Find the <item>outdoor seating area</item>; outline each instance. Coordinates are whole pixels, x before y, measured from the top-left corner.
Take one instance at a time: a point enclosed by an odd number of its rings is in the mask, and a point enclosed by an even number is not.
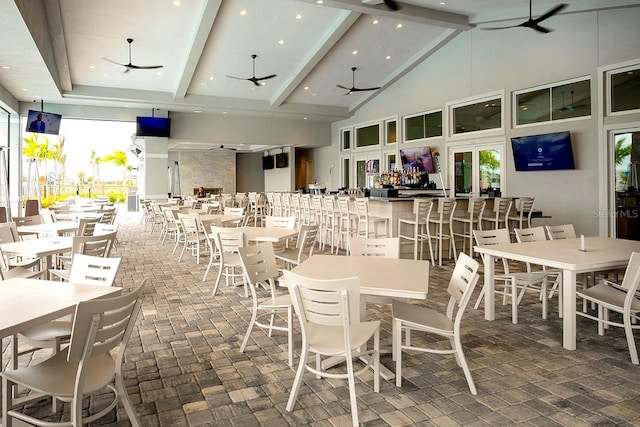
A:
[[[563,342],[568,303],[546,304],[563,293],[556,270],[528,266],[515,253],[503,275],[508,281],[485,287],[487,259],[512,242],[507,229],[476,231],[476,248],[489,248],[471,258],[461,244],[456,257],[431,250],[437,261],[413,259],[418,244],[428,244],[428,238],[405,241],[395,237],[363,237],[355,210],[348,212],[350,235],[322,234],[319,222],[325,214],[304,211],[304,206],[331,206],[310,200],[287,212],[290,220],[265,214],[264,226],[253,226],[254,213],[249,206],[241,215],[210,214],[184,205],[173,210],[174,203],[149,202],[150,209],[137,212],[119,210],[113,222],[119,243],[108,248],[85,240],[95,237],[49,231],[43,236],[23,233],[21,242],[0,242],[4,256],[27,255],[10,246],[41,240],[63,242],[30,255],[45,259],[32,270],[43,276],[49,265],[59,265],[57,253],[69,252],[64,280],[127,295],[139,291],[140,314],[134,323],[121,362],[116,358],[116,409],[106,406],[113,389],[104,388],[85,406],[55,400],[52,413],[51,400],[16,408],[33,417],[54,421],[72,417],[103,416],[101,423],[118,425],[134,418],[141,425],[178,426],[215,425],[380,425],[633,424],[640,416],[638,383],[640,379],[634,337],[625,332],[626,324],[635,329],[639,323],[619,321],[614,292],[632,296],[638,291],[637,259],[629,273],[623,275],[626,263],[607,277],[620,284],[602,292],[602,285],[581,289],[573,299],[576,343],[573,351]],[[72,318],[52,317],[39,327],[21,330],[5,328],[9,314],[0,315],[2,332],[13,331],[2,340],[2,366],[10,383],[29,384],[10,371],[55,365],[47,359],[81,339],[71,334]],[[580,242],[580,238],[536,241],[539,229],[518,229],[517,236],[526,245]],[[331,356],[348,355],[347,364],[323,358],[319,366],[308,352]],[[425,221],[416,231],[427,236],[428,223],[418,208],[407,220]],[[609,309],[607,313],[587,305],[587,317],[582,316],[582,298]],[[619,310],[628,316],[639,313],[636,299]],[[432,214],[439,234],[444,230],[435,199]],[[488,319],[478,300],[491,301],[494,319]],[[500,234],[503,241],[493,246],[478,239]],[[115,237],[96,229],[95,238]],[[587,246],[595,249],[596,241],[587,239]],[[466,206],[458,214],[468,219]],[[346,348],[342,336],[352,336]],[[5,264],[3,274],[14,271]],[[154,216],[154,205],[163,215]]]

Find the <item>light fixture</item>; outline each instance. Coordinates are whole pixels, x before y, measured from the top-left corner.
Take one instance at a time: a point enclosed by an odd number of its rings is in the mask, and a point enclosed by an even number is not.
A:
[[[296,14],[295,18],[298,20],[302,19],[302,15],[298,13],[299,14]]]
[[[357,55],[359,53],[357,52],[359,51],[356,50],[352,51],[353,56],[354,55]]]
[[[240,11],[240,15],[245,16],[247,13],[247,11],[243,9]]]
[[[210,76],[208,79],[211,81],[214,80],[214,76]]]
[[[374,24],[374,25],[379,23],[379,20],[378,19],[374,19],[372,23]]]
[[[403,24],[402,23],[398,23],[396,27],[399,29],[403,27]]]
[[[323,0],[316,0],[316,3],[319,4],[323,4]]]
[[[89,68],[90,69],[95,69],[95,66],[94,65],[90,65]]]
[[[278,42],[278,44],[283,45],[284,44],[284,40],[280,39]]]
[[[309,86],[305,86],[304,89],[304,90],[308,90],[309,88]]]
[[[384,58],[388,60],[392,58],[390,57],[392,56],[388,55]]]
[[[12,67],[8,66],[2,66],[3,69],[9,69]]]

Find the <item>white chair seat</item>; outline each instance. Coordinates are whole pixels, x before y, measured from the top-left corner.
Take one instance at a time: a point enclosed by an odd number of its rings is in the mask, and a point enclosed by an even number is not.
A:
[[[344,354],[345,350],[344,341],[344,328],[341,326],[332,326],[313,324],[309,328],[311,333],[308,344],[311,350],[322,354],[326,356]],[[379,327],[380,321],[371,321],[369,322],[361,322],[350,325],[349,329],[351,349],[364,346]]]
[[[40,276],[44,273],[41,271],[35,271],[31,270],[21,267],[15,267],[11,269],[3,272],[2,271],[2,276],[5,280],[18,277],[23,278],[35,278]]]
[[[625,300],[627,296],[627,292],[605,283],[599,283],[599,284],[583,290],[579,290],[575,293],[580,297],[598,300],[598,303],[602,305],[606,308],[620,307],[624,306]],[[640,311],[640,299],[636,298],[631,301],[631,311]]]
[[[435,310],[428,308],[400,301],[394,300],[392,305],[392,309],[394,317],[401,320],[405,325],[415,329],[432,332],[446,332],[453,333],[454,327],[453,321],[443,314]]]
[[[49,272],[53,275],[63,280],[64,281],[69,281],[71,270],[69,269],[50,269]]]
[[[53,340],[60,337],[70,336],[73,322],[62,320],[51,321],[51,322],[33,327],[26,330],[20,335],[21,339],[28,343],[29,340],[42,341],[46,341]]]
[[[37,364],[30,365],[28,369],[23,369],[12,371],[4,371],[3,376],[18,384],[28,384],[30,388],[57,397],[72,397],[74,393],[74,388],[78,363],[67,363],[67,348],[46,360]],[[86,394],[98,391],[113,378],[115,363],[112,357],[108,353],[89,359],[87,368],[83,392]]]
[[[259,305],[263,308],[285,308],[292,305],[291,295],[287,294],[283,294],[275,297],[276,298],[268,298],[260,301]]]

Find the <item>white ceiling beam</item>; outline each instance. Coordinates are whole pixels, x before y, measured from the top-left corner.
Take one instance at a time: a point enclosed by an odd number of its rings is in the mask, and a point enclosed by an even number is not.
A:
[[[190,85],[197,66],[199,62],[221,5],[222,0],[211,0],[205,2],[202,11],[198,25],[197,25],[188,55],[183,67],[178,84],[174,93],[174,98],[184,98]]]
[[[344,11],[326,32],[313,49],[309,49],[309,54],[302,60],[297,68],[284,83],[280,90],[276,94],[271,101],[271,105],[276,106],[283,104],[290,95],[307,76],[318,64],[322,59],[333,47],[352,26],[362,14],[356,12]]]
[[[353,113],[380,94],[387,88],[395,83],[412,70],[447,44],[463,32],[458,30],[449,29],[444,31],[430,43],[406,61],[386,78],[380,84],[380,89],[369,93],[359,99],[349,107],[349,111]]]
[[[68,91],[72,89],[72,83],[70,73],[69,59],[67,55],[66,40],[65,40],[61,14],[60,5],[58,0],[50,0],[43,3],[46,14],[53,51],[56,64],[61,91]]]
[[[373,14],[379,16],[406,20],[431,25],[459,30],[468,30],[474,27],[469,21],[469,17],[465,15],[433,9],[431,8],[415,6],[410,4],[400,3],[400,9],[396,11],[391,10],[385,4],[371,5],[364,3],[360,0],[324,0],[322,4],[324,6],[343,9],[365,14]],[[317,0],[297,0],[315,4]]]

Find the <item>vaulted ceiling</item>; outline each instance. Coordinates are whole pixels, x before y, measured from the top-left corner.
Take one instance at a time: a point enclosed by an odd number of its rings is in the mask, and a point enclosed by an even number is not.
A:
[[[529,0],[408,0],[399,2],[400,10],[392,11],[380,0],[323,0],[264,0],[0,0],[0,84],[20,101],[49,103],[167,109],[171,111],[280,115],[330,121],[347,117],[462,32],[476,27],[517,24],[529,18]],[[533,0],[533,16],[540,16],[561,2],[570,4],[561,13],[626,6],[639,3],[631,0]],[[251,55],[255,55],[255,76],[276,74],[274,78],[261,81],[264,85],[226,76],[249,78],[254,73]],[[380,89],[349,94],[338,85],[350,88],[353,84],[351,67],[356,67],[355,87],[380,87]],[[156,69],[128,69],[121,65],[131,62],[137,66],[163,65]],[[544,25],[553,29],[554,23],[551,17]],[[130,62],[127,39],[132,37]],[[533,31],[524,27],[504,31]]]

